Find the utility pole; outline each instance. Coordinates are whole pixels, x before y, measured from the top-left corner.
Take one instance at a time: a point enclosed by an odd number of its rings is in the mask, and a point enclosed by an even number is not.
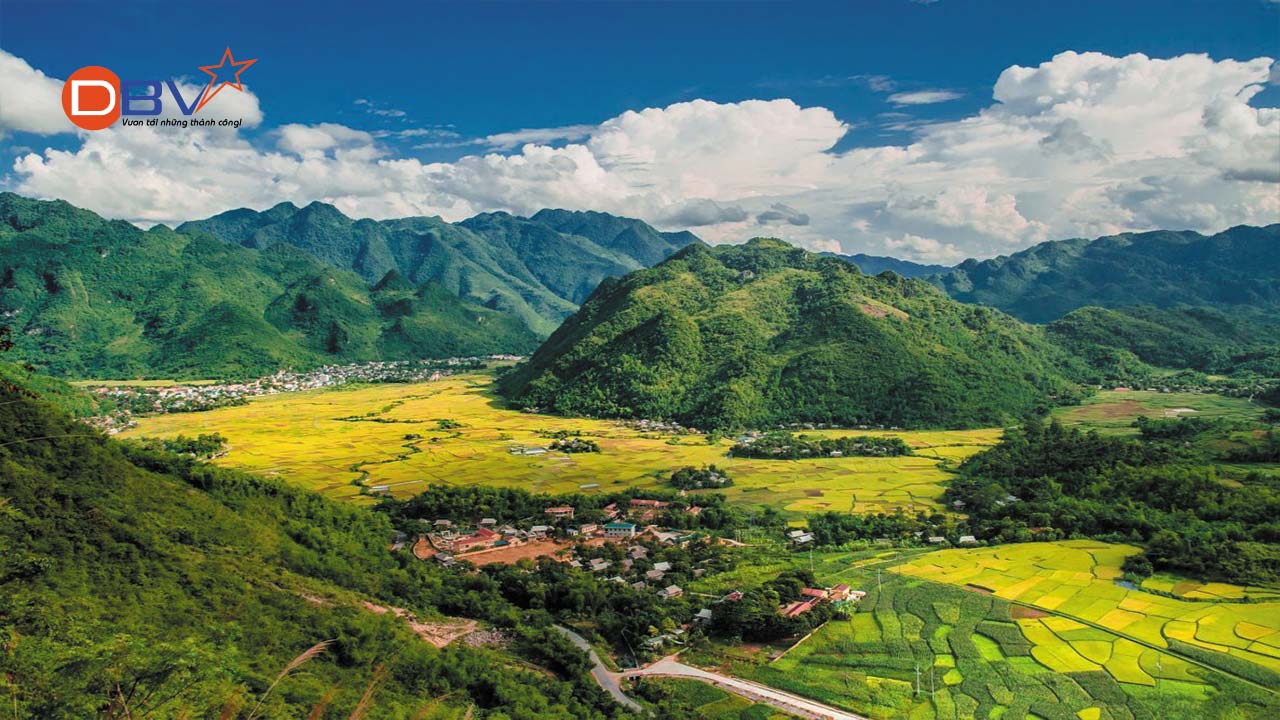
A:
[[[934,671],[934,667],[930,665],[930,686],[931,700],[935,699]]]
[[[918,660],[915,664],[915,674],[916,678],[915,687],[915,695],[919,697],[920,691],[920,668]]]

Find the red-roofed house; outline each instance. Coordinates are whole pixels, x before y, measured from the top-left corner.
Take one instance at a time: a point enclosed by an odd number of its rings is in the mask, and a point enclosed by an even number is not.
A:
[[[472,535],[457,539],[453,543],[453,548],[455,552],[461,552],[478,548],[489,547],[501,539],[500,535],[486,528],[480,528]]]

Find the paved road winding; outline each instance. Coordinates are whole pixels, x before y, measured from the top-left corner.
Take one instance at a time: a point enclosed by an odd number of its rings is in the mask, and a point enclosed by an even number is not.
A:
[[[643,707],[624,693],[618,681],[623,675],[611,671],[603,663],[596,652],[590,645],[585,638],[570,629],[556,625],[556,629],[570,639],[573,644],[587,653],[593,665],[591,673],[597,683],[613,697],[617,702],[638,713],[644,713]]]
[[[605,666],[595,651],[582,635],[562,626],[555,626],[557,630],[569,638],[574,645],[587,652],[593,665],[591,673],[597,683],[622,705],[638,713],[645,713],[643,707],[623,692],[620,679],[634,677],[668,677],[692,679],[707,683],[755,702],[764,703],[788,713],[812,720],[868,720],[864,717],[758,683],[707,671],[681,663],[672,655],[643,668],[616,673]]]
[[[794,715],[813,720],[868,720],[862,717],[800,696],[785,692],[754,682],[710,672],[681,663],[672,656],[663,659],[645,668],[623,672],[622,677],[670,677],[694,679],[701,681],[756,702],[767,704]]]

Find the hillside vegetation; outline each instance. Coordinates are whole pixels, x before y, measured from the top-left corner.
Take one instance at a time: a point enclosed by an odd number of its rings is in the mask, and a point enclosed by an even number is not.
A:
[[[807,252],[773,239],[755,239],[742,246],[690,246],[656,267],[605,282],[528,361],[502,380],[502,391],[519,405],[567,414],[672,419],[697,426],[726,428],[800,422],[911,427],[992,425],[1072,396],[1077,391],[1065,376],[1072,361],[1036,329],[989,309],[956,303],[927,284],[888,273],[870,278],[848,262]]]
[[[0,667],[7,713],[50,719],[145,717],[289,718],[349,716],[362,703],[367,718],[456,717],[470,705],[479,718],[605,718],[618,711],[582,673],[586,660],[548,628],[549,618],[515,609],[485,577],[447,572],[387,548],[394,531],[386,516],[267,480],[208,466],[145,446],[119,444],[67,419],[51,405],[13,387],[0,386]],[[529,653],[566,679],[520,669],[506,651],[460,647],[438,649],[414,634],[400,617],[368,610],[365,602],[407,609],[429,623],[445,612],[484,619],[505,628],[515,640],[510,650]],[[329,645],[273,688],[272,684],[295,656],[325,640]]]
[[[232,245],[200,233],[188,235],[157,226],[145,232],[123,221],[110,221],[60,201],[42,202],[0,193],[0,316],[13,327],[14,357],[50,374],[104,378],[261,376],[284,367],[314,366],[325,362],[434,357],[528,351],[537,337],[514,316],[459,299],[432,282],[414,284],[390,272],[372,287],[354,273],[332,269],[291,244],[280,243],[258,250]]]
[[[242,208],[178,226],[178,232],[204,231],[226,242],[259,249],[289,245],[305,251],[330,267],[353,271],[372,284],[393,270],[416,286],[431,281],[467,301],[512,314],[537,334],[547,336],[607,276],[618,276],[662,260],[679,248],[699,240],[690,233],[660,233],[641,221],[598,213],[545,210],[528,219],[504,213],[486,213],[454,225],[436,217],[408,217],[380,221],[349,218],[333,206],[316,201],[302,208],[286,202],[262,212]]]
[[[1280,306],[1280,223],[1262,227],[1238,226],[1208,237],[1194,232],[1159,231],[1108,236],[1094,240],[1076,239],[1046,242],[1014,254],[986,260],[970,260],[929,279],[959,301],[993,306],[1029,322],[1049,322],[1083,306],[1121,307],[1139,305],[1163,307],[1204,306],[1263,308]]]
[[[1046,329],[1052,338],[1112,378],[1131,378],[1151,374],[1153,367],[1187,369],[1209,374],[1280,378],[1280,321],[1264,311],[1242,308],[1226,311],[1206,307],[1161,309],[1149,305],[1115,309],[1092,307],[1080,308],[1049,324]]]

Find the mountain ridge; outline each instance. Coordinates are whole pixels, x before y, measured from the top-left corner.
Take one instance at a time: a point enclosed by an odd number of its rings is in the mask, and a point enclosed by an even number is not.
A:
[[[993,306],[1030,322],[1051,322],[1076,309],[1087,306],[1118,307],[1148,305],[1159,307],[1194,306],[1245,306],[1268,307],[1280,305],[1280,223],[1266,226],[1236,226],[1210,236],[1190,231],[1155,231],[1105,236],[1091,240],[1080,238],[1044,242],[1010,255],[984,260],[968,259],[947,272],[928,277],[929,281],[960,301]]]
[[[283,367],[313,366],[334,360],[351,361],[519,352],[535,347],[536,335],[513,317],[458,298],[429,281],[414,285],[412,290],[384,287],[375,291],[354,273],[333,269],[289,243],[273,243],[261,250],[230,244],[198,232],[188,236],[160,225],[144,231],[124,221],[110,221],[60,201],[38,201],[0,193],[0,322],[14,327],[15,359],[32,363],[44,373],[123,379],[142,376],[197,377],[239,377],[268,374]]]
[[[280,203],[262,212],[241,208],[177,225],[178,233],[205,232],[228,243],[261,249],[279,243],[293,244],[335,268],[354,271],[372,284],[393,268],[416,284],[434,280],[467,301],[516,314],[535,334],[548,335],[604,277],[623,274],[659,261],[687,243],[701,242],[690,233],[662,233],[640,220],[597,213],[544,209],[529,219],[502,212],[484,213],[453,224],[433,215],[379,220],[350,218],[331,205],[317,201],[300,208],[290,203]]]

